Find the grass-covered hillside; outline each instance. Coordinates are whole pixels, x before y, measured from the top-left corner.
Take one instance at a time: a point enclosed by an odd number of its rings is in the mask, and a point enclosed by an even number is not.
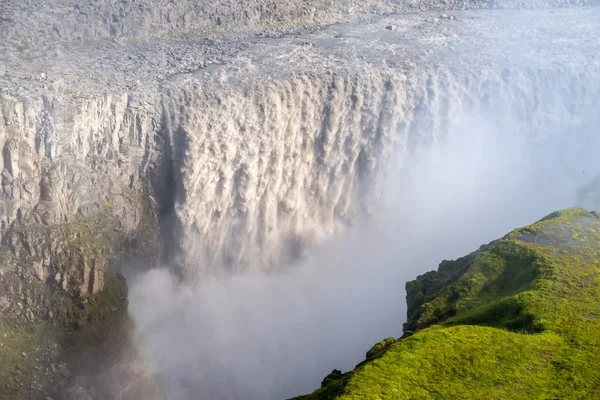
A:
[[[403,337],[398,340],[389,338],[376,345],[367,355],[367,359],[349,373],[335,371],[323,381],[321,389],[295,400],[435,399],[600,399],[600,215],[580,209],[570,209],[554,213],[530,226],[519,229],[465,257],[454,261],[443,261],[437,272],[429,272],[407,284],[408,318]]]

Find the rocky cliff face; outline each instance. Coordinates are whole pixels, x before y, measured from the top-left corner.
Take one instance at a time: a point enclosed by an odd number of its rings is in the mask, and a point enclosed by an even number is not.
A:
[[[103,341],[102,332],[111,329],[110,320],[119,320],[126,311],[125,291],[106,298],[104,291],[116,285],[115,273],[127,264],[153,262],[157,251],[156,207],[151,200],[152,189],[149,169],[156,161],[150,150],[154,145],[156,111],[138,107],[127,94],[105,94],[76,100],[63,90],[49,91],[38,97],[13,95],[5,86],[1,99],[0,140],[2,148],[2,191],[0,205],[0,231],[3,257],[0,267],[0,304],[2,331],[10,335],[5,344],[8,349],[18,348],[19,340],[10,336],[32,329],[34,333],[27,351],[29,363],[49,363],[53,368],[37,371],[18,357],[9,361],[1,379],[8,383],[1,395],[34,398],[62,390],[62,382],[69,373],[59,371],[57,361],[68,359],[71,345],[92,331],[98,331],[93,341]],[[13,367],[21,369],[21,382],[14,372]],[[23,388],[22,382],[34,383]],[[89,302],[94,302],[93,310],[88,307]]]
[[[376,14],[406,11],[420,11],[431,9],[525,8],[548,6],[594,5],[598,0],[543,0],[533,1],[511,0],[478,1],[464,0],[450,0],[439,2],[424,0],[418,1],[380,0],[361,1],[353,0],[314,0],[308,1],[296,0],[274,1],[270,0],[228,1],[187,0],[181,1],[159,0],[116,1],[112,0],[75,2],[64,0],[59,1],[37,0],[24,2],[16,0],[6,0],[0,7],[0,28],[3,33],[4,40],[24,45],[61,40],[81,40],[122,37],[138,39],[166,35],[184,35],[192,33],[216,33],[270,29],[288,30],[292,26],[333,23]]]
[[[350,221],[369,212],[370,201],[377,193],[377,177],[395,145],[403,151],[443,139],[449,117],[477,103],[492,108],[502,99],[517,105],[522,124],[535,133],[545,132],[566,110],[577,119],[598,108],[598,70],[594,49],[583,42],[599,28],[595,10],[571,10],[558,15],[546,12],[530,20],[516,13],[473,20],[466,12],[453,19],[435,14],[383,18],[368,24],[335,26],[304,37],[260,38],[240,34],[215,38],[175,37],[182,32],[200,33],[235,27],[247,28],[333,21],[361,15],[372,10],[393,11],[408,5],[391,2],[304,2],[236,4],[175,2],[57,5],[51,13],[44,1],[27,3],[3,2],[0,29],[7,34],[1,45],[0,143],[1,153],[0,237],[2,250],[0,306],[3,324],[49,324],[77,328],[85,318],[86,301],[93,301],[115,277],[109,273],[134,262],[153,266],[160,250],[170,261],[177,256],[187,275],[195,276],[251,267],[269,269],[298,256],[306,245],[321,240]],[[6,393],[10,397],[23,390],[13,371],[6,371],[12,382]],[[124,38],[158,37],[151,41],[84,41],[114,36]],[[517,52],[541,38],[537,54]],[[114,307],[122,312],[125,306],[107,301],[100,315]],[[475,38],[468,32],[487,31],[487,43]],[[568,39],[556,44],[548,39],[558,31]]]
[[[1,232],[2,243],[9,248],[14,256],[33,266],[34,275],[42,282],[53,281],[65,290],[73,284],[83,292],[96,293],[102,289],[103,274],[107,268],[103,262],[93,257],[84,257],[82,248],[90,246],[97,251],[111,251],[107,243],[115,236],[129,237],[132,241],[143,224],[142,217],[152,218],[154,208],[144,196],[149,190],[139,178],[153,160],[148,159],[148,149],[151,144],[153,129],[147,112],[136,112],[127,96],[103,96],[87,101],[63,103],[55,96],[47,95],[36,101],[30,98],[19,98],[4,94],[2,98],[2,121],[0,135],[3,149],[1,159],[4,167],[2,175]],[[79,267],[64,265],[64,258],[81,258]]]
[[[67,1],[56,2],[40,1],[26,3],[6,1],[3,6],[4,16],[2,22],[8,40],[27,41],[42,39],[60,40],[67,39],[81,40],[108,37],[123,37],[142,38],[167,34],[181,34],[215,32],[228,32],[232,30],[265,28],[272,27],[289,27],[294,25],[316,23],[329,23],[365,14],[372,10],[390,11],[398,9],[400,4],[394,1],[380,0],[368,2],[348,1],[329,1],[319,0],[307,2],[294,0],[279,2],[255,0],[249,2],[231,1],[162,1],[86,1],[75,4]]]

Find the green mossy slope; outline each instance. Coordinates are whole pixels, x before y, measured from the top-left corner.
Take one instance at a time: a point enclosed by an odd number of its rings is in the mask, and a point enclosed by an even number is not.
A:
[[[341,375],[312,394],[295,398],[301,400],[343,399],[347,400],[378,399],[600,399],[600,219],[598,215],[578,208],[554,213],[534,224],[517,230],[461,259],[442,262],[438,271],[426,273],[407,285],[408,319],[403,337],[356,367],[354,371]]]

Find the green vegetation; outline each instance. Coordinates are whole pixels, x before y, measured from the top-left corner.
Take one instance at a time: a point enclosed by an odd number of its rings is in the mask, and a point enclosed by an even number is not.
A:
[[[48,226],[31,221],[26,224],[12,226],[8,234],[13,236],[7,243],[16,243],[15,248],[0,245],[0,311],[0,400],[56,398],[54,392],[64,375],[63,368],[81,375],[94,375],[102,367],[97,360],[115,360],[129,344],[130,321],[127,315],[127,286],[124,277],[118,273],[120,268],[133,260],[151,263],[158,249],[157,243],[156,220],[151,202],[133,190],[125,189],[121,198],[114,198],[115,206],[107,200],[103,202],[101,211],[82,215],[74,215],[68,221]],[[134,231],[125,233],[117,214],[127,204],[139,204],[143,199],[141,221]],[[44,266],[43,274],[37,273],[31,265],[40,265],[46,244],[52,244],[52,267]]]
[[[127,290],[124,278],[117,274],[109,274],[104,290],[96,295],[78,293],[70,298],[63,299],[61,316],[57,320],[28,323],[16,322],[8,318],[0,318],[0,353],[2,357],[0,364],[0,400],[46,398],[41,389],[52,384],[46,372],[54,370],[50,365],[59,366],[58,362],[69,361],[79,373],[86,373],[94,369],[96,365],[88,360],[102,359],[99,355],[116,354],[127,341],[126,328],[130,322],[126,314],[127,298]],[[88,358],[83,360],[75,359],[84,349]]]
[[[2,355],[2,360],[0,363],[0,382],[4,385],[0,389],[0,399],[5,399],[17,398],[22,389],[22,385],[30,381],[30,376],[36,372],[34,368],[36,363],[35,359],[41,357],[40,350],[40,344],[47,328],[43,323],[28,326],[26,329],[22,329],[9,321],[5,319],[0,319],[0,351]],[[39,378],[43,378],[43,374],[39,374]]]
[[[407,285],[408,318],[404,336],[394,343],[380,342],[370,351],[367,359],[349,373],[339,375],[312,394],[295,398],[301,400],[343,399],[347,400],[378,399],[600,399],[600,216],[581,209],[570,209],[554,213],[534,224],[517,230],[461,259],[442,262],[438,271],[426,273]]]
[[[391,345],[396,341],[393,337],[389,337],[374,345],[366,354],[366,359],[370,359],[376,357],[381,354],[383,350],[384,350]]]
[[[78,347],[84,348],[90,345],[101,343],[105,340],[105,329],[121,324],[126,320],[127,300],[127,289],[125,278],[119,274],[109,273],[103,290],[96,295],[77,293],[70,298],[66,307],[66,318],[69,323],[64,329],[63,348],[69,350]]]

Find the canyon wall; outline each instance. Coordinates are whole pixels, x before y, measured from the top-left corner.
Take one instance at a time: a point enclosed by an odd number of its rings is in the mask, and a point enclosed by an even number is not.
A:
[[[75,227],[89,216],[102,214],[112,219],[111,229],[118,233],[131,234],[140,226],[144,207],[149,202],[140,197],[147,188],[139,176],[146,176],[151,164],[156,161],[153,155],[156,112],[138,109],[126,94],[101,96],[74,103],[61,101],[62,94],[56,93],[37,100],[18,98],[4,95],[1,100],[2,123],[0,127],[0,143],[2,147],[2,200],[0,204],[1,236],[3,244],[9,246],[16,257],[27,258],[39,266],[38,280],[56,277],[57,283],[66,288],[68,277],[58,271],[62,266],[57,265],[54,258],[60,252],[61,240],[53,240],[54,235],[47,236],[48,232],[71,230],[75,238],[80,234]],[[79,278],[88,283],[95,272],[88,268]],[[98,292],[102,287],[97,278],[92,292]],[[87,286],[82,282],[82,290],[87,291]]]
[[[160,34],[236,24],[251,27],[278,21],[279,11],[298,23],[337,20],[344,12],[341,1],[314,5],[333,12],[322,19],[306,8],[269,3],[273,13],[265,13],[258,3],[247,15],[218,11],[222,21],[184,16],[167,10],[199,10],[184,3],[168,3],[162,11],[136,6],[141,20],[112,18],[91,24],[88,18],[103,16],[113,5],[79,13],[86,32],[76,23],[51,28],[54,18],[68,21],[73,11],[48,13],[44,1],[20,18],[21,5],[4,2],[1,28],[8,32],[3,46],[14,51],[0,56],[2,76],[0,134],[2,189],[0,200],[0,232],[2,263],[0,267],[0,309],[2,316],[23,324],[42,323],[87,325],[88,317],[73,310],[84,309],[115,280],[106,276],[132,265],[146,269],[174,263],[190,278],[252,268],[271,271],[302,255],[303,250],[351,223],[357,224],[372,211],[389,156],[442,142],[453,116],[468,111],[517,114],[519,123],[506,129],[521,129],[535,139],[535,135],[550,135],[566,120],[575,127],[598,107],[599,75],[594,33],[600,29],[595,8],[540,12],[534,15],[489,13],[478,19],[466,12],[452,17],[435,14],[383,17],[370,23],[334,26],[307,36],[287,36],[279,39],[239,36],[219,41],[181,37],[144,42],[67,45],[51,55],[31,40],[37,23],[48,40]],[[22,390],[12,372],[6,372],[11,390]],[[102,312],[118,308],[123,314],[125,306],[108,303]],[[357,4],[357,13],[369,10],[367,6]]]

